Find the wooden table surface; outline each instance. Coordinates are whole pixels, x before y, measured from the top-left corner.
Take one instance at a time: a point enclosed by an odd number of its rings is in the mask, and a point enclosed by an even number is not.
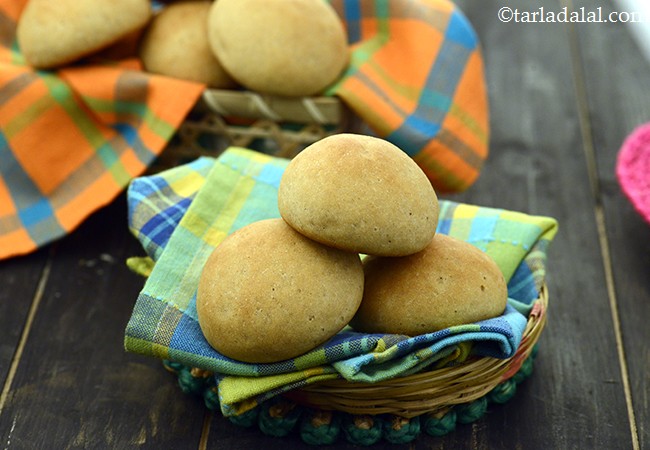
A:
[[[623,139],[638,125],[650,120],[650,66],[634,43],[628,27],[620,23],[504,23],[496,14],[509,1],[465,0],[459,3],[478,33],[484,49],[491,110],[491,155],[478,182],[468,192],[444,198],[556,217],[561,228],[549,252],[550,319],[542,337],[532,377],[521,384],[515,397],[505,405],[491,406],[484,417],[439,439],[423,434],[411,444],[395,446],[382,442],[374,448],[457,449],[650,449],[650,277],[650,229],[625,198],[615,178],[615,161]],[[0,262],[0,449],[188,449],[309,448],[296,434],[286,438],[267,437],[258,430],[237,427],[217,414],[209,413],[200,399],[181,393],[173,376],[157,360],[126,353],[123,349],[124,329],[143,280],[126,269],[125,258],[143,253],[137,241],[127,231],[125,197],[121,196],[67,237],[32,254]],[[621,11],[619,6],[606,1],[521,0],[516,7],[521,11],[580,10]],[[336,448],[357,448],[341,440]]]

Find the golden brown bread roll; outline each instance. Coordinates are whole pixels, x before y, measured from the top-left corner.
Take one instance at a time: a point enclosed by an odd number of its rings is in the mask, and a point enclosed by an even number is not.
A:
[[[434,235],[438,219],[438,200],[429,180],[419,167],[406,153],[387,141],[374,137],[352,134],[339,134],[327,137],[307,147],[290,162],[282,177],[278,194],[279,211],[284,219],[299,232],[324,244],[359,253],[388,256],[401,256],[418,252],[428,245]]]
[[[151,16],[150,0],[115,0],[98,2],[94,0],[29,0],[17,24],[17,40],[22,53],[28,63],[36,68],[51,68],[66,64],[104,48],[146,25]]]
[[[192,81],[204,83],[213,88],[233,88],[236,83],[224,69],[210,47],[208,41],[208,27],[207,18],[212,2],[208,1],[188,1],[173,3],[164,8],[155,16],[148,26],[141,41],[139,53],[146,70],[150,72]]]
[[[208,342],[223,355],[242,361],[260,363],[279,361],[300,355],[321,344],[346,326],[358,307],[362,297],[363,287],[363,269],[358,255],[327,247],[306,238],[293,230],[281,219],[270,219],[252,223],[228,236],[211,254],[201,274],[196,303],[199,323]]]
[[[362,332],[403,334],[411,336],[437,331],[452,326],[470,323],[498,316],[503,313],[507,300],[507,287],[502,272],[490,256],[469,243],[438,233],[427,248],[416,254],[397,258],[369,257],[364,260],[365,285],[362,303],[351,323],[354,328]]]
[[[349,56],[346,35],[342,22],[334,10],[326,1],[318,0],[218,0],[214,4],[209,17],[209,42],[225,68],[241,85],[257,92],[288,96],[307,96],[319,93],[336,80],[347,65]]]

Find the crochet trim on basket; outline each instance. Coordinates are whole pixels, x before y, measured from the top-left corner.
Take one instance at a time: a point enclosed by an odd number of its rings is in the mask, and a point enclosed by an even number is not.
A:
[[[530,355],[522,364],[516,374],[500,383],[487,394],[468,403],[459,404],[442,411],[426,413],[410,418],[401,417],[393,414],[367,415],[359,415],[338,411],[322,410],[300,405],[293,401],[283,397],[274,398],[239,416],[228,417],[230,421],[238,426],[247,427],[257,426],[264,434],[275,437],[283,437],[294,431],[299,433],[304,442],[314,445],[327,445],[336,442],[342,435],[348,442],[358,445],[371,445],[383,439],[392,443],[407,443],[413,441],[423,432],[431,436],[443,436],[454,430],[457,424],[469,424],[483,417],[490,403],[502,404],[514,397],[518,385],[531,375],[538,348],[535,344]],[[162,365],[177,376],[179,385],[183,393],[202,396],[207,408],[213,411],[220,411],[217,389],[214,379],[209,372],[185,366],[175,362],[165,360]]]

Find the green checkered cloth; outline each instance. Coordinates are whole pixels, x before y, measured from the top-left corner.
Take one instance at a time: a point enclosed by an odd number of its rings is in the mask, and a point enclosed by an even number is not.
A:
[[[502,316],[473,324],[463,325],[415,337],[384,334],[365,334],[346,328],[322,345],[296,358],[275,363],[254,364],[233,360],[216,352],[203,337],[198,323],[195,304],[198,281],[204,264],[213,249],[229,234],[254,221],[280,217],[277,207],[277,191],[287,160],[239,148],[230,148],[217,159],[203,158],[154,176],[137,178],[131,184],[128,191],[130,228],[155,263],[137,300],[125,334],[125,348],[130,351],[214,372],[217,379],[222,412],[226,415],[237,415],[280,393],[326,379],[343,378],[353,381],[374,382],[419,371],[425,368],[463,361],[469,354],[505,358],[513,356],[519,346],[530,308],[539,307],[538,297],[545,278],[546,248],[557,231],[555,219],[502,210],[442,201],[438,231],[466,240],[492,256],[509,282],[509,304]]]

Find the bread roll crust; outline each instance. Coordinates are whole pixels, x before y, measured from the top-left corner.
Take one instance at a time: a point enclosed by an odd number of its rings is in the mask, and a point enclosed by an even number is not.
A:
[[[251,224],[235,232],[218,245],[208,259],[201,274],[196,303],[199,323],[208,342],[223,355],[245,362],[264,363],[279,361],[300,355],[323,343],[347,325],[360,304],[363,290],[363,269],[358,255],[327,247],[306,238],[293,230],[281,219],[270,219]]]
[[[437,196],[427,177],[412,159],[396,146],[382,139],[361,135],[343,133],[327,137],[307,147],[290,162],[284,173],[279,187],[278,200],[279,210],[283,218],[295,229],[314,240],[345,250],[366,254],[388,256],[401,256],[418,252],[428,245],[435,233],[439,210]]]
[[[210,1],[199,0],[173,3],[162,9],[151,21],[142,38],[139,50],[140,56],[147,71],[177,78],[204,83],[213,88],[232,88],[237,84],[224,69],[208,42],[208,15],[212,5]]]
[[[256,92],[287,96],[307,96],[319,93],[336,80],[348,64],[349,54],[345,30],[340,19],[334,10],[326,1],[302,0],[217,0],[209,15],[209,40],[213,50],[229,73],[242,85]]]
[[[354,328],[362,332],[403,334],[411,336],[437,331],[452,326],[472,323],[501,315],[505,309],[508,295],[506,282],[502,273],[490,256],[469,243],[438,233],[427,248],[416,254],[398,258],[369,257],[364,260],[365,285],[362,303],[351,323]]]

